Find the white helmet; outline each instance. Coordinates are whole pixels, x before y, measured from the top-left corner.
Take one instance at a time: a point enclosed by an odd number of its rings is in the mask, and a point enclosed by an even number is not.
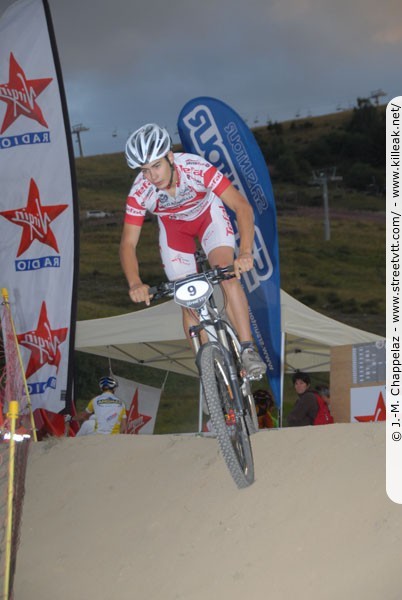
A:
[[[127,161],[129,167],[134,169],[164,157],[172,149],[172,141],[167,130],[155,124],[146,124],[131,134],[126,143],[125,153]]]

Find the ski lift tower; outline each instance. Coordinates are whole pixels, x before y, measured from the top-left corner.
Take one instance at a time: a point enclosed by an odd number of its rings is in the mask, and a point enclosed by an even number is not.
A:
[[[77,124],[77,125],[72,126],[72,130],[71,133],[76,135],[79,148],[79,151],[80,157],[83,157],[83,153],[81,141],[81,137],[80,136],[81,132],[88,131],[89,129],[81,124]]]
[[[324,240],[329,242],[330,238],[330,222],[329,213],[328,190],[328,181],[341,181],[344,177],[336,175],[336,166],[334,167],[326,168],[315,171],[312,172],[312,178],[309,182],[313,185],[317,185],[322,187],[323,198],[324,218]]]
[[[375,105],[378,106],[379,104],[379,98],[384,97],[387,95],[382,89],[371,91],[370,98],[374,100]]]

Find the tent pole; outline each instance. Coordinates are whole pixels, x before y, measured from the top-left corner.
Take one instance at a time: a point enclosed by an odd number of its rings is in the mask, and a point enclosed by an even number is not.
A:
[[[280,404],[279,425],[281,429],[283,425],[283,404],[284,384],[285,362],[285,358],[286,354],[285,350],[286,340],[286,333],[284,330],[281,335],[282,338],[281,343],[281,366],[280,389]]]
[[[163,392],[169,375],[170,373],[170,371],[167,371],[161,388],[161,393]]]

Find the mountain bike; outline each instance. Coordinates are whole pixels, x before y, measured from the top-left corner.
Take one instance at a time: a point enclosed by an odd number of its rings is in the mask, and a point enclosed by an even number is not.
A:
[[[214,288],[222,281],[234,277],[233,266],[208,268],[206,257],[202,252],[197,252],[196,261],[202,271],[173,282],[164,282],[155,287],[150,288],[149,292],[154,301],[164,297],[173,297],[177,304],[195,312],[198,316],[199,324],[189,327],[189,336],[192,343],[203,392],[214,432],[217,438],[224,459],[232,477],[239,488],[245,488],[254,482],[254,466],[250,435],[258,431],[258,420],[251,388],[250,378],[243,367],[241,357],[241,346],[235,330],[225,316],[223,309],[218,309]]]

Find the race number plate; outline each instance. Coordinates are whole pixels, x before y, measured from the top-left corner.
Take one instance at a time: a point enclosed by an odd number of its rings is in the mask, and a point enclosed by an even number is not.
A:
[[[174,299],[176,303],[187,308],[198,309],[202,307],[207,301],[213,291],[213,287],[212,286],[204,275],[200,274],[182,281],[175,281],[174,295]]]

